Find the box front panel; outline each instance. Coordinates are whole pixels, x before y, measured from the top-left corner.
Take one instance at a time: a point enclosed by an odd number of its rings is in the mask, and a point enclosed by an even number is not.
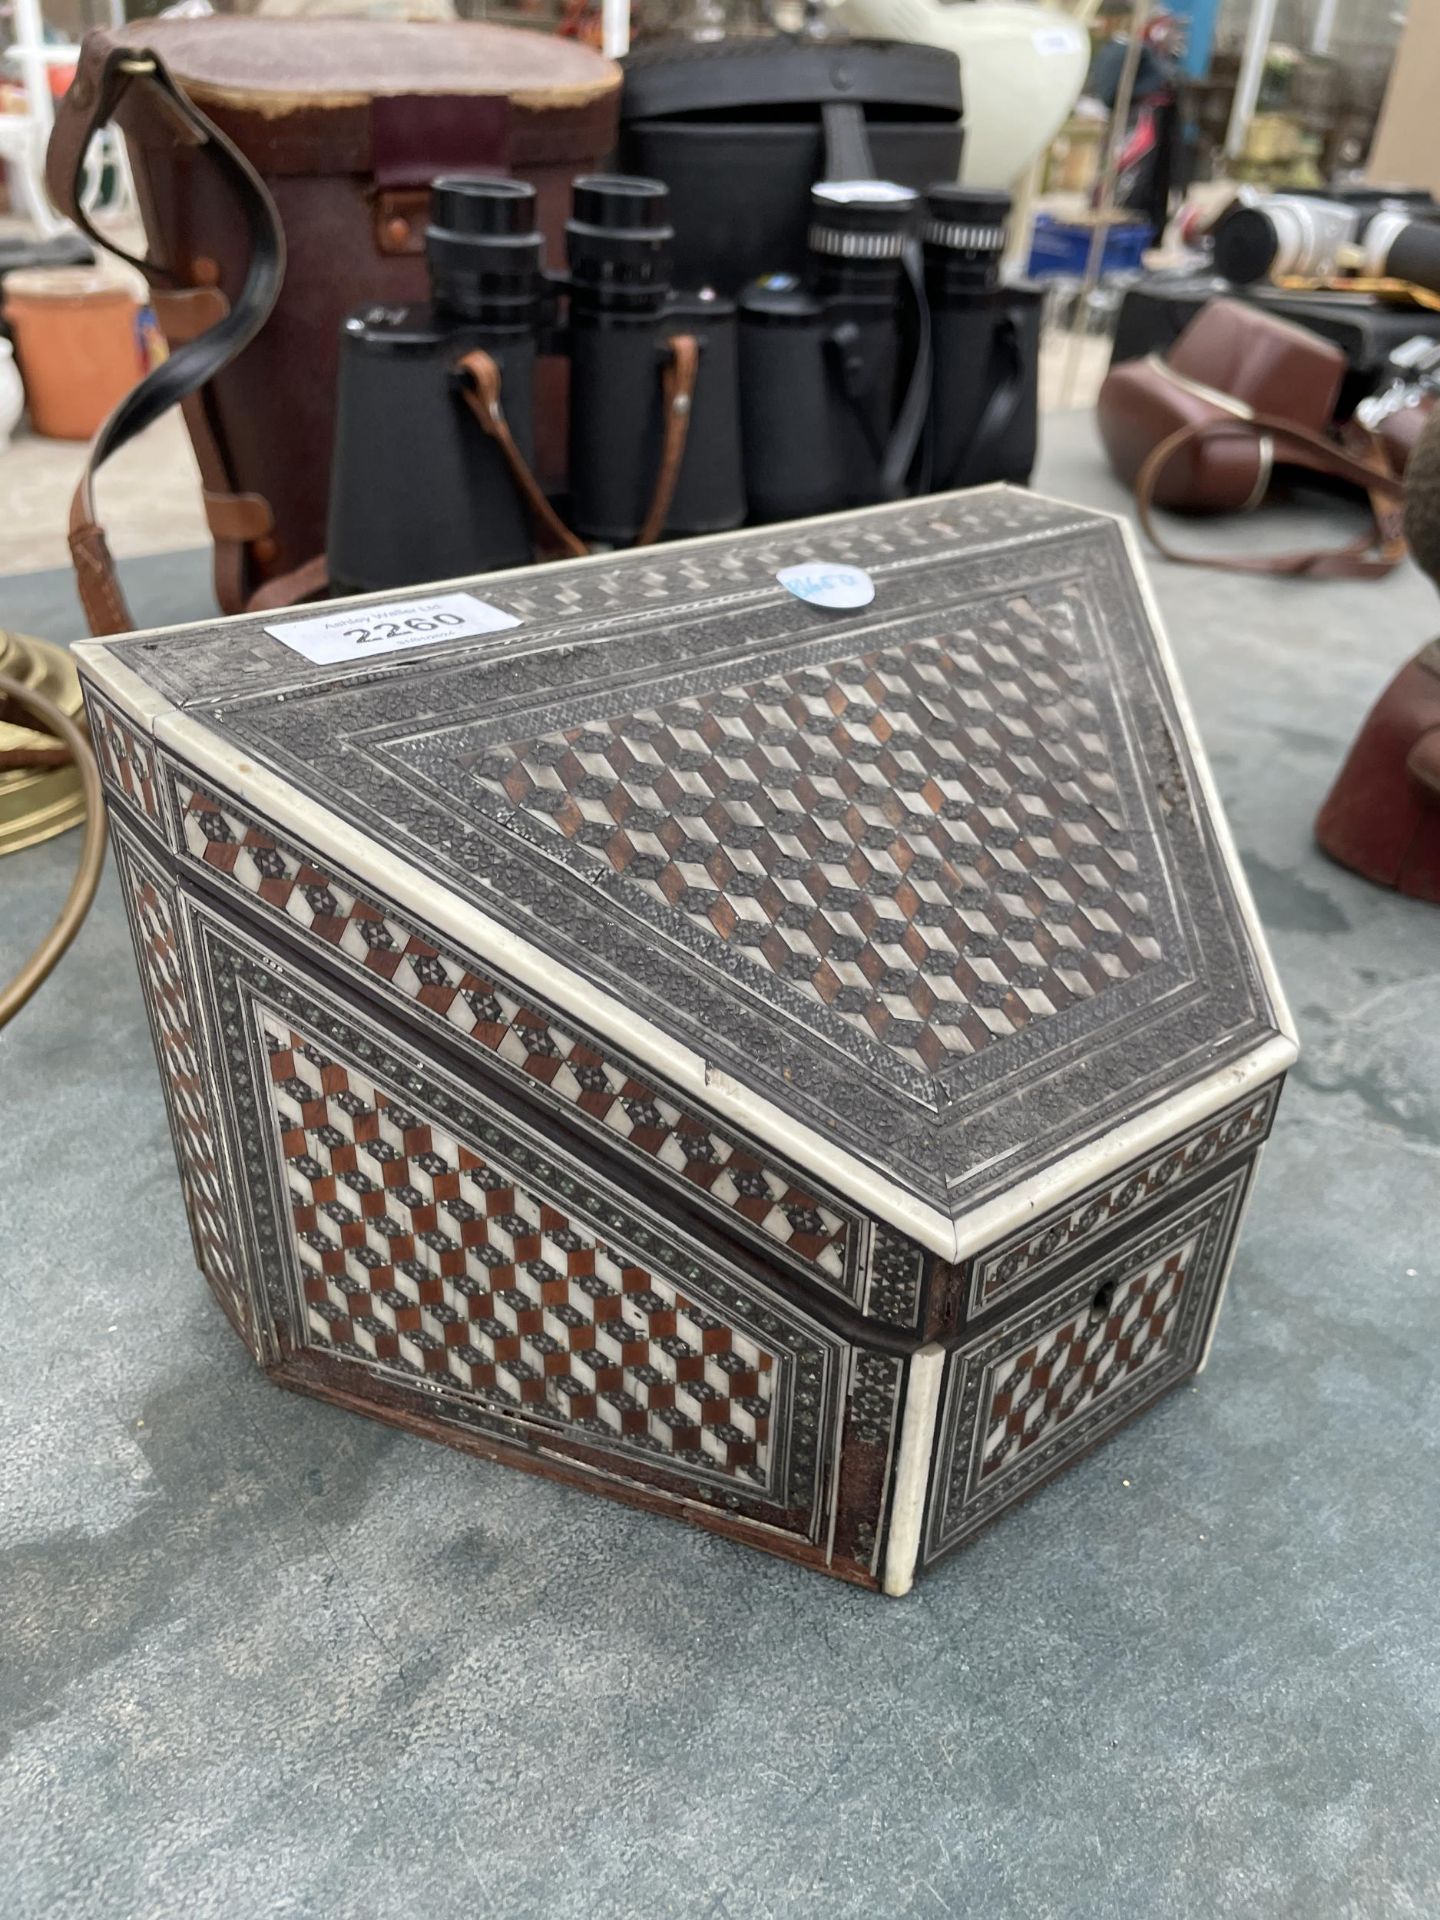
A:
[[[1097,1243],[1058,1277],[1055,1288],[948,1355],[942,1390],[924,1550],[928,1562],[963,1542],[996,1514],[1066,1465],[1201,1364],[1258,1152],[1254,1149],[1200,1192],[1185,1193],[1160,1216]]]
[[[317,975],[278,961],[241,926],[194,900],[187,904],[205,998],[222,1039],[220,1068],[243,1174],[249,1227],[281,1353],[280,1373],[296,1384],[407,1415],[440,1436],[462,1434],[494,1451],[691,1511],[742,1522],[827,1559],[839,1535],[861,1578],[880,1532],[900,1363],[888,1361],[886,1407],[849,1343],[722,1250],[682,1231],[469,1076],[462,1078]],[[875,1454],[864,1513],[838,1512],[841,1449],[858,1470]]]

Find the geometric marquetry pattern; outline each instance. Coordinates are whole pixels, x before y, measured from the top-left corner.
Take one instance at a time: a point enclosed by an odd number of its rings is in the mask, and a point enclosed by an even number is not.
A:
[[[630,902],[675,912],[929,1073],[1139,975],[1162,958],[1080,648],[1062,618],[1046,623],[1019,600],[921,641],[898,644],[492,747],[480,755],[474,775],[491,794],[623,875]]]
[[[1033,533],[1042,508],[1026,496],[958,494],[925,501],[923,512],[828,522],[812,531],[788,527],[780,540],[747,536],[743,545],[716,543],[703,554],[658,547],[624,557],[619,566],[533,570],[505,584],[504,606],[528,625],[653,605],[667,607],[703,595],[749,591],[770,586],[775,570],[798,560],[843,561],[865,567],[933,550],[937,535],[953,543],[975,547],[1006,533]],[[237,669],[243,673],[247,633],[233,635]],[[1074,515],[1051,508],[1056,523]]]
[[[1197,1233],[1123,1282],[1109,1298],[1087,1304],[994,1368],[983,1418],[980,1473],[982,1481],[1054,1434],[1075,1416],[1092,1407],[1163,1356],[1200,1239]]]
[[[153,822],[159,822],[160,816],[154,752],[150,745],[125,722],[114,709],[90,692],[87,703],[93,744],[102,774],[108,785],[126,798]]]
[[[540,1415],[593,1435],[606,1444],[764,1487],[771,1476],[776,1355],[686,1296],[663,1275],[638,1265],[572,1217],[385,1091],[356,1066],[339,1060],[267,1009],[259,1015],[269,1058],[269,1100],[278,1125],[312,1344],[463,1392],[504,1413]]]
[[[954,1547],[1193,1371],[1201,1361],[1233,1249],[1236,1227],[1259,1151],[1252,1146],[1195,1193],[1170,1196],[1156,1213],[1094,1249],[1092,1257],[1060,1284],[947,1355],[937,1423],[924,1553],[927,1563]]]
[[[1171,1142],[1145,1160],[1132,1164],[1102,1189],[1085,1194],[1068,1209],[1040,1223],[1004,1251],[980,1264],[972,1286],[971,1311],[977,1311],[1008,1295],[1079,1242],[1151,1203],[1161,1194],[1178,1188],[1220,1157],[1263,1139],[1278,1093],[1278,1083],[1272,1083],[1243,1104],[1225,1112],[1181,1142]]]
[[[172,917],[164,896],[138,866],[127,867],[142,975],[158,1041],[159,1067],[168,1089],[177,1153],[199,1264],[208,1281],[226,1294],[242,1325],[249,1329],[250,1317],[231,1246],[223,1184]]]
[[[285,917],[296,930],[346,955],[377,979],[445,1022],[456,1034],[485,1048],[501,1067],[542,1087],[634,1150],[656,1161],[835,1282],[845,1280],[848,1222],[755,1153],[685,1109],[486,975],[421,936],[398,916],[362,896],[206,790],[177,783],[185,844],[191,855]]]

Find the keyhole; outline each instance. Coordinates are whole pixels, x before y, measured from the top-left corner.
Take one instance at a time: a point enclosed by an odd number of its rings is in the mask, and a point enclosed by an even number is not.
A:
[[[1101,1286],[1097,1291],[1090,1305],[1090,1317],[1092,1321],[1104,1319],[1110,1313],[1119,1282],[1111,1281]]]

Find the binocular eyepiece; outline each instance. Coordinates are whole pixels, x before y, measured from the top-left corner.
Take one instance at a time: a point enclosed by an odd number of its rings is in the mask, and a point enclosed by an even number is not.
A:
[[[818,277],[833,278],[846,275],[889,274],[903,257],[919,197],[910,189],[882,180],[823,182],[812,188],[807,243]]]
[[[997,285],[1000,265],[1007,242],[1011,200],[1008,192],[972,190],[956,186],[939,186],[927,192],[922,229],[927,282],[937,291],[969,292]]]
[[[535,189],[530,185],[499,176],[447,176],[434,181],[425,246],[435,305],[464,319],[502,323],[509,316],[520,320],[538,302],[542,288],[543,241],[537,225]]]
[[[446,176],[435,181],[425,245],[435,307],[456,317],[495,324],[526,319],[545,291],[542,236],[538,230],[534,187],[504,176]],[[667,189],[660,182],[622,176],[590,175],[574,182],[571,216],[565,225],[571,299],[616,310],[650,310],[662,304],[670,288],[674,231],[669,221]]]
[[[572,298],[616,309],[650,309],[662,303],[671,285],[674,230],[669,221],[669,192],[659,181],[619,175],[589,175],[574,181],[571,215],[564,227]]]
[[[996,273],[1007,242],[1010,195],[943,184],[929,189],[922,199],[908,188],[880,180],[823,182],[812,189],[808,245],[816,267],[823,272],[827,264],[840,261],[851,267],[884,269],[901,259],[917,227],[928,257],[943,257],[965,268]]]

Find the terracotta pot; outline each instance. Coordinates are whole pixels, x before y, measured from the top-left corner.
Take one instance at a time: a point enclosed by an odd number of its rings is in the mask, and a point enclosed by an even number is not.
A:
[[[91,438],[110,411],[145,371],[138,327],[139,306],[132,292],[91,267],[29,268],[6,276],[3,315],[11,327],[34,432],[49,437],[83,441]]]

